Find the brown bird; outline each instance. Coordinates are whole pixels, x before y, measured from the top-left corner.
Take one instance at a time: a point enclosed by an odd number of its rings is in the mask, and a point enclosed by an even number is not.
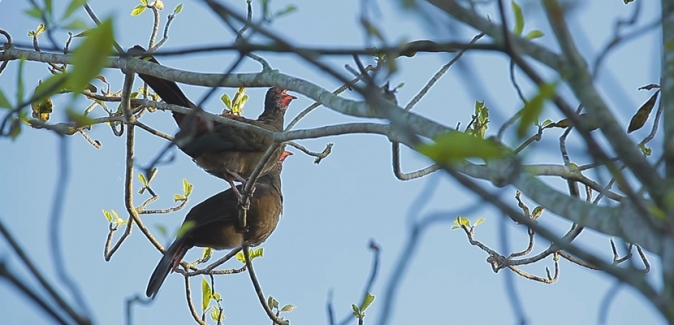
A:
[[[251,174],[266,151],[273,143],[272,138],[258,133],[222,124],[217,124],[210,130],[202,119],[185,119],[186,115],[181,113],[173,112],[173,117],[181,129],[175,138],[193,136],[191,140],[179,146],[181,150],[190,156],[197,164],[216,177],[222,178],[229,182],[238,198],[242,197],[234,184],[235,180],[243,183]],[[232,114],[222,114],[224,117],[260,127],[270,131],[279,132],[283,131],[285,113],[291,101],[297,97],[287,94],[286,90],[275,87],[271,87],[266,93],[264,110],[260,116],[255,120]],[[139,73],[140,78],[146,82],[165,102],[190,108],[198,108],[195,104],[188,99],[175,82]],[[274,154],[264,167],[262,174],[271,170],[285,149],[281,146]],[[145,51],[142,47],[135,45],[129,52]],[[147,56],[145,60],[159,64],[153,56]]]
[[[292,153],[284,151],[272,170],[257,180],[255,193],[252,197],[247,214],[247,228],[243,230],[239,228],[238,209],[238,199],[231,188],[213,196],[198,204],[189,211],[182,224],[180,234],[166,250],[151,276],[146,291],[146,296],[154,298],[169,273],[177,267],[189,249],[193,247],[210,247],[216,249],[229,249],[240,247],[244,244],[255,246],[259,245],[267,239],[275,229],[282,211],[283,196],[281,190],[281,181],[280,176],[283,160]]]

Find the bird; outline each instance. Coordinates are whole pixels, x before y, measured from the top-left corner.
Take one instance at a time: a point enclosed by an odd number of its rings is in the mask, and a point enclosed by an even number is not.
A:
[[[190,137],[190,141],[178,141],[180,149],[188,155],[201,167],[210,174],[226,180],[234,190],[237,197],[241,199],[241,195],[233,181],[245,183],[263,156],[265,152],[273,143],[272,137],[260,133],[222,124],[216,124],[213,128],[209,128],[204,120],[197,118],[186,119],[187,115],[173,111],[173,116],[180,129],[175,138]],[[272,86],[266,93],[263,112],[255,120],[228,113],[221,114],[226,118],[257,126],[270,131],[277,132],[283,131],[285,113],[291,101],[298,98],[287,93],[287,90]],[[199,107],[188,99],[177,84],[172,81],[139,73],[140,78],[148,84],[162,100],[167,103],[195,109]],[[279,158],[284,151],[284,146],[280,146],[274,153],[265,165],[261,174],[266,173],[273,168]],[[130,49],[129,53],[146,52],[141,46],[137,45]],[[157,64],[160,63],[152,56],[145,56],[141,58]]]
[[[146,291],[146,296],[154,299],[164,281],[170,272],[176,268],[189,249],[196,247],[208,247],[219,250],[236,248],[244,245],[257,246],[264,242],[276,228],[282,210],[283,200],[280,175],[282,168],[282,163],[291,152],[284,151],[272,170],[258,179],[256,183],[256,190],[252,196],[247,214],[247,229],[240,229],[238,214],[238,199],[231,188],[208,198],[194,207],[187,213],[176,238],[169,246],[150,277]]]

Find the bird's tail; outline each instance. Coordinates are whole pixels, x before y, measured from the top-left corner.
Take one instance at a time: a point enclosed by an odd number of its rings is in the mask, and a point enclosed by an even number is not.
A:
[[[144,74],[139,73],[140,78],[148,84],[160,98],[167,103],[192,108],[197,107],[194,103],[190,101],[175,82],[168,80]],[[178,125],[180,126],[185,114],[173,112],[173,116]],[[129,49],[129,53],[138,52],[146,52],[144,48],[136,44],[133,48]],[[160,63],[152,56],[141,57],[143,59],[158,64]]]
[[[180,262],[188,250],[190,248],[184,245],[185,240],[181,239],[173,242],[166,251],[153,272],[150,278],[146,291],[146,296],[154,299],[160,288],[168,275]]]

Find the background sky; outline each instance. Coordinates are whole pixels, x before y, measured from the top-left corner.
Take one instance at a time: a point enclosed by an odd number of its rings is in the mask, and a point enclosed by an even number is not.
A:
[[[501,251],[499,232],[502,216],[443,173],[403,183],[392,174],[390,145],[384,137],[372,135],[351,135],[299,142],[317,152],[329,142],[335,143],[332,154],[319,165],[297,150],[283,165],[284,214],[273,236],[264,244],[265,256],[254,262],[265,295],[273,295],[282,304],[294,304],[298,308],[286,316],[295,324],[327,324],[325,305],[331,291],[338,320],[352,313],[350,305],[359,302],[370,271],[372,255],[367,246],[372,239],[381,247],[380,272],[372,292],[377,298],[367,312],[366,325],[378,321],[386,287],[407,239],[410,222],[433,213],[446,213],[448,221],[426,231],[415,255],[408,258],[408,266],[395,301],[391,324],[514,324],[516,320],[505,283],[507,270],[494,275],[486,261],[486,253],[470,245],[462,231],[451,231],[451,222],[459,213],[474,220],[483,216],[487,220],[476,229],[476,238]],[[97,125],[89,134],[104,145],[97,150],[79,135],[68,137],[71,177],[66,188],[61,231],[65,260],[70,275],[76,280],[98,324],[122,324],[126,298],[144,294],[147,281],[161,254],[136,230],[108,263],[103,259],[103,247],[109,226],[101,211],[113,209],[127,219],[123,201],[124,139],[114,137],[108,127]],[[0,138],[0,216],[47,278],[58,284],[48,242],[49,216],[58,175],[58,137],[50,131],[25,129],[16,141]],[[522,105],[509,82],[507,59],[498,53],[474,52],[463,57],[463,69],[454,66],[415,108],[415,112],[450,126],[468,124],[475,100],[485,100],[490,110],[490,136]],[[597,324],[603,300],[616,281],[598,272],[587,270],[562,260],[560,280],[551,286],[515,277],[514,284],[529,324]],[[360,3],[354,0],[337,1],[275,0],[272,9],[294,4],[299,10],[274,22],[273,29],[296,46],[364,46],[364,34],[358,23]],[[625,126],[635,110],[652,95],[636,88],[659,80],[659,30],[655,28],[642,37],[620,46],[608,59],[598,83],[618,120]],[[401,9],[396,1],[378,1],[372,16],[392,45],[404,40],[467,41],[477,32],[451,25],[440,12],[428,17]],[[615,19],[630,16],[633,6],[617,1],[577,2],[569,21],[582,53],[591,59],[612,36]],[[189,208],[227,187],[226,183],[205,173],[178,151],[173,163],[161,166],[152,188],[162,197],[148,208],[161,209],[173,206],[173,194],[181,193],[184,177],[195,185]],[[186,1],[183,10],[172,24],[166,49],[231,43],[233,35],[200,1]],[[216,290],[222,294],[227,324],[269,324],[246,273],[216,277]],[[193,323],[185,302],[182,276],[170,274],[153,304],[134,308],[132,321],[137,324]],[[127,49],[135,44],[147,45],[152,21],[150,10],[134,18],[129,13],[139,2],[121,1],[89,1],[100,18],[113,17],[117,42]],[[406,83],[398,92],[400,104],[405,105],[452,55],[419,54],[415,57],[397,59],[401,71],[391,77],[392,85]],[[622,286],[609,307],[607,324],[665,324],[656,311],[635,291]],[[0,324],[33,324],[46,322],[47,318],[5,282],[0,282]],[[24,14],[28,1],[0,1],[0,28],[7,30],[18,44],[31,44],[27,33],[40,23]],[[332,90],[340,84],[293,55],[264,54],[273,68]],[[222,72],[235,57],[219,53],[160,58],[164,65],[197,72]],[[551,129],[526,157],[527,163],[562,163],[557,144],[561,131]],[[146,166],[166,142],[138,129],[136,164]],[[299,122],[297,130],[357,120],[322,107]],[[609,238],[586,229],[578,240],[581,246],[610,260]],[[188,210],[163,215],[143,215],[143,220],[154,232],[160,224],[174,234]],[[536,1],[524,4],[526,19],[525,32],[535,28],[553,35]],[[141,121],[171,135],[177,130],[168,112],[146,114]],[[49,75],[45,64],[28,62],[25,67],[25,81],[29,90]],[[17,60],[0,75],[0,87],[9,98],[16,93]],[[526,229],[507,222],[510,250],[522,250],[526,244]],[[255,118],[261,110],[264,89],[248,89],[250,99],[243,114]],[[428,160],[403,148],[403,171],[411,171],[427,166]],[[421,210],[409,211],[414,200],[431,180],[440,182]],[[640,26],[658,19],[660,10],[655,1],[643,1]],[[0,239],[0,259],[19,275],[25,270]],[[540,221],[562,235],[571,224],[547,212]],[[286,113],[287,122],[313,102],[300,94]],[[572,159],[579,164],[588,162],[579,140],[570,139]],[[221,89],[205,106],[210,112],[220,112],[223,106],[218,99],[223,92],[233,95],[233,89]],[[523,269],[541,276],[554,264],[548,259]],[[104,74],[117,90],[123,85],[120,71],[107,69]],[[183,85],[187,95],[197,102],[207,89]],[[515,207],[513,187],[493,189]],[[347,57],[325,59],[337,69],[354,62]],[[659,261],[651,256],[651,281],[659,283]],[[192,278],[195,303],[200,304],[200,277]],[[57,100],[53,121],[63,120],[63,100]],[[237,72],[256,72],[261,68],[248,60]],[[162,23],[178,2],[166,0]],[[550,106],[542,118],[559,119],[560,114]],[[549,35],[537,41],[553,49],[558,48]],[[631,134],[637,142],[650,131],[645,129]],[[535,252],[547,248],[547,242],[539,237]],[[533,96],[532,84],[522,81],[526,95]],[[244,1],[227,1],[244,11]],[[187,257],[192,260],[202,253],[197,248]],[[224,267],[240,267],[239,261],[230,261]],[[64,2],[57,3],[55,13],[62,13]],[[89,104],[81,99],[77,106],[81,111]],[[560,180],[545,179],[554,185],[565,186]],[[136,205],[148,197],[135,195]],[[58,40],[65,41],[66,33],[56,33]],[[64,286],[56,286],[72,301]],[[343,97],[358,98],[356,94],[347,92]],[[88,22],[83,10],[77,14]],[[160,238],[166,245],[173,238]],[[652,148],[660,151],[657,139]],[[507,144],[517,145],[511,136]],[[494,19],[495,11],[485,10]],[[97,108],[96,117],[105,114]]]

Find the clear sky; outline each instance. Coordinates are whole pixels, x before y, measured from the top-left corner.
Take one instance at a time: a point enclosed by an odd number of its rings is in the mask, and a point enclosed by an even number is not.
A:
[[[446,175],[438,174],[405,183],[392,174],[390,144],[384,137],[371,135],[352,135],[300,142],[318,152],[329,142],[335,143],[332,154],[319,165],[298,151],[286,161],[283,174],[284,214],[276,231],[264,245],[265,256],[254,263],[265,294],[298,308],[286,316],[295,324],[326,324],[325,304],[331,291],[338,320],[352,313],[350,305],[359,302],[370,271],[372,255],[367,246],[372,239],[381,247],[380,273],[373,290],[376,300],[367,312],[366,325],[379,320],[385,290],[408,235],[410,218],[419,219],[433,213],[445,213],[448,221],[426,231],[415,255],[406,260],[409,265],[395,301],[391,324],[514,324],[516,320],[505,284],[506,270],[494,275],[483,252],[471,246],[462,231],[451,231],[451,221],[459,213],[472,219],[487,218],[476,230],[476,238],[499,250],[500,213],[486,205]],[[89,134],[104,145],[97,150],[78,135],[68,137],[71,178],[66,187],[61,233],[66,265],[100,324],[122,324],[126,298],[143,294],[149,277],[160,256],[137,229],[108,263],[102,253],[109,225],[100,211],[114,209],[127,219],[123,203],[124,139],[114,137],[108,127],[97,125]],[[58,174],[58,137],[49,131],[26,128],[17,140],[0,139],[0,217],[49,279],[57,283],[47,237],[49,215]],[[522,106],[508,80],[508,62],[503,55],[477,52],[464,57],[471,70],[452,68],[415,108],[416,112],[451,126],[468,124],[475,100],[485,100],[491,110],[489,135]],[[562,260],[560,280],[551,286],[515,277],[515,287],[530,324],[597,324],[602,301],[616,281],[598,272],[584,269]],[[275,0],[271,7],[279,9],[293,3],[299,10],[276,21],[272,29],[297,46],[364,46],[364,34],[358,22],[360,4],[356,0],[336,1]],[[599,83],[618,120],[626,126],[632,114],[651,95],[636,88],[659,80],[659,28],[646,35],[622,46],[609,57]],[[375,21],[391,43],[422,39],[468,41],[475,32],[467,29],[452,29],[442,14],[434,14],[437,25],[425,24],[426,17],[400,9],[397,1],[378,1]],[[619,1],[578,2],[570,21],[582,52],[590,58],[611,38],[614,19],[630,16],[632,7]],[[162,197],[149,208],[162,209],[173,206],[172,194],[181,193],[184,177],[195,186],[188,208],[227,187],[226,183],[203,172],[180,152],[175,152],[175,161],[161,167],[152,188]],[[183,10],[172,24],[166,50],[208,44],[229,44],[234,37],[201,2],[186,1]],[[216,277],[216,290],[222,294],[227,324],[253,324],[270,323],[256,298],[247,273]],[[153,304],[134,308],[134,324],[184,324],[193,322],[186,306],[182,276],[170,274]],[[134,18],[128,14],[138,3],[131,0],[89,2],[100,18],[113,17],[117,42],[126,48],[136,44],[147,45],[152,19],[151,11]],[[416,58],[399,58],[400,72],[391,77],[392,84],[406,83],[399,91],[399,102],[406,103],[452,55],[419,54]],[[661,324],[665,323],[634,289],[621,288],[609,307],[607,324]],[[35,324],[45,322],[44,315],[6,283],[0,281],[0,324]],[[23,13],[29,1],[0,1],[0,28],[5,29],[21,44],[31,44],[27,33],[39,23]],[[295,56],[262,54],[275,69],[332,90],[340,84]],[[219,73],[228,67],[234,56],[219,53],[160,58],[164,65],[192,71]],[[526,158],[529,163],[562,163],[557,147],[558,131],[550,131]],[[137,164],[146,166],[164,145],[164,140],[137,130]],[[355,120],[321,107],[301,121],[296,128],[311,128]],[[187,210],[164,215],[143,215],[143,220],[154,232],[160,224],[174,234]],[[580,238],[581,246],[610,259],[609,238],[586,230]],[[536,28],[552,34],[536,2],[525,5],[526,31]],[[144,115],[144,122],[170,135],[177,129],[168,112]],[[49,75],[45,64],[26,63],[24,79],[29,90]],[[0,87],[9,96],[14,96],[18,62],[14,61],[0,76]],[[259,114],[265,89],[249,89],[250,99],[243,114],[252,118]],[[512,251],[526,246],[526,229],[506,222]],[[412,151],[403,148],[403,170],[409,171],[424,167],[430,162]],[[440,183],[421,210],[409,211],[413,201],[433,178]],[[641,25],[655,21],[660,15],[656,1],[643,1]],[[0,260],[21,274],[23,269],[0,239]],[[540,221],[562,234],[570,224],[547,212]],[[288,111],[287,122],[312,101],[300,94]],[[548,259],[523,269],[541,276],[554,264]],[[233,89],[221,89],[205,107],[212,112],[221,112],[222,104],[216,99],[224,92],[234,95]],[[122,88],[121,72],[108,69],[104,74],[115,90]],[[183,86],[187,94],[196,101],[206,92],[202,87]],[[515,188],[494,189],[514,207]],[[327,60],[335,69],[354,63],[348,56]],[[589,161],[575,139],[574,159],[580,164]],[[63,100],[57,100],[53,120],[63,120]],[[256,62],[246,62],[238,72],[259,72]],[[201,278],[192,278],[195,303],[200,303],[199,288]],[[658,283],[659,261],[651,256],[653,282]],[[179,2],[167,0],[162,22]],[[561,115],[550,106],[542,118],[558,119]],[[529,97],[536,93],[527,81],[522,84]],[[556,49],[549,35],[538,41]],[[535,251],[547,248],[546,241],[539,238]],[[89,103],[80,99],[76,108],[83,111]],[[229,1],[244,11],[244,0]],[[187,258],[196,259],[202,251],[196,248]],[[633,133],[634,139],[641,139],[649,130]],[[224,267],[241,267],[238,261],[230,261]],[[59,1],[55,12],[62,12],[65,1]],[[135,202],[139,205],[147,196],[136,195]],[[65,41],[65,33],[56,33],[58,40]],[[57,288],[72,301],[62,285]],[[356,94],[346,92],[345,97],[356,98]],[[88,22],[82,10],[77,14]],[[95,117],[105,114],[97,108]],[[548,180],[563,187],[564,182]]]

